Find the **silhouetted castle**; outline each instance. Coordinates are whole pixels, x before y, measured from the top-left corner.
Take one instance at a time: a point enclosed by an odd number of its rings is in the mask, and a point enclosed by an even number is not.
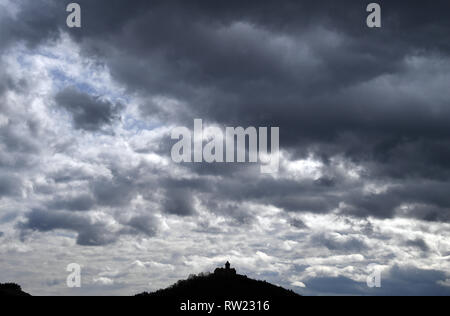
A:
[[[234,268],[232,269],[230,264],[228,261],[225,265],[225,268],[219,268],[215,269],[214,274],[214,275],[223,276],[235,276],[237,273],[235,269]]]
[[[298,298],[300,296],[294,292],[271,284],[265,281],[261,281],[253,280],[244,275],[237,274],[236,270],[232,268],[228,261],[223,268],[217,268],[213,274],[202,273],[197,276],[192,274],[187,280],[181,280],[166,289],[162,289],[152,293],[145,292],[137,295],[138,296],[168,298],[192,300],[195,298],[197,300],[221,300],[225,298],[228,300],[244,300],[265,301],[269,300],[273,301],[276,298]]]

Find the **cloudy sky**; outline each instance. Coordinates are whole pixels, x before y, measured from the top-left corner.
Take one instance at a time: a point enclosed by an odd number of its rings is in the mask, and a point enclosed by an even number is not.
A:
[[[368,29],[366,7],[370,1],[271,1],[79,0],[82,10],[82,29],[69,29],[66,25],[68,0],[0,0],[0,282],[15,281],[33,295],[126,295],[163,288],[192,273],[209,272],[229,259],[241,274],[278,284],[304,295],[346,294],[359,295],[450,295],[450,41],[449,1],[378,1],[382,7],[382,29]],[[206,126],[280,126],[281,161],[279,174],[261,175],[258,164],[175,164],[170,157],[172,129],[177,126],[192,127],[194,118],[202,118]],[[82,289],[66,288],[67,265],[75,262],[82,266]],[[368,289],[365,281],[375,265],[382,271],[382,289]]]

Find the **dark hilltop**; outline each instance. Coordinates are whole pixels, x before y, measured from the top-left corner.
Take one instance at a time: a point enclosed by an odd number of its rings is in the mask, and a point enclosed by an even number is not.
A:
[[[285,298],[289,299],[302,297],[297,293],[269,283],[265,281],[260,281],[251,279],[244,275],[237,274],[236,270],[232,268],[228,261],[224,268],[218,268],[212,273],[204,273],[197,275],[192,275],[186,280],[181,280],[166,289],[162,289],[152,293],[145,292],[135,296],[140,297],[144,297],[181,300],[185,299],[206,300],[212,300],[225,298],[229,300],[256,300],[260,301],[281,298]],[[17,296],[27,297],[31,295],[23,291],[20,285],[11,283],[0,284],[0,297]]]
[[[27,296],[31,296],[30,294],[23,292],[21,286],[18,285],[13,283],[7,283],[5,284],[0,284],[0,295],[1,297],[20,296],[24,297]]]
[[[215,299],[219,298],[236,299],[240,300],[244,299],[261,300],[277,298],[290,298],[301,297],[297,293],[269,283],[265,281],[259,281],[251,279],[246,276],[237,274],[236,270],[231,268],[227,261],[225,268],[217,268],[214,273],[201,274],[197,276],[191,276],[186,280],[182,280],[166,289],[159,290],[152,293],[144,292],[136,296],[185,299],[193,298],[197,299]]]

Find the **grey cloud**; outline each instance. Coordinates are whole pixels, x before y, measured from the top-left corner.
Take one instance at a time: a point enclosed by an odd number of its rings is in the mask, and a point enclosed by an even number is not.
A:
[[[3,70],[0,70],[0,96],[2,96],[4,92],[10,89],[11,83],[11,79],[5,74]],[[0,102],[0,109],[2,109],[3,108],[2,103],[4,102]]]
[[[112,179],[98,179],[90,182],[90,186],[96,200],[98,204],[102,205],[111,206],[126,206],[138,193],[136,185],[134,181],[137,178],[132,178],[132,172],[128,175],[117,175]]]
[[[31,47],[35,47],[42,42],[56,39],[59,35],[60,26],[64,25],[65,21],[65,17],[54,13],[59,12],[65,12],[65,4],[57,1],[51,1],[39,2],[28,0],[21,0],[16,2],[19,11],[15,17],[7,13],[9,11],[2,7],[0,15],[0,52],[12,45],[22,42]]]
[[[367,287],[364,283],[360,283],[352,280],[348,278],[340,276],[342,277],[319,277],[303,282],[307,285],[307,290],[304,290],[314,295],[318,293],[322,295],[361,295],[366,292],[365,287]]]
[[[442,284],[448,279],[448,275],[444,271],[430,270],[424,270],[412,267],[406,267],[394,266],[385,277],[383,289],[384,295],[399,295],[416,296],[420,295],[433,296],[446,296],[450,295],[450,288]]]
[[[448,296],[450,293],[450,288],[442,284],[448,278],[445,272],[433,270],[425,270],[412,267],[405,267],[396,266],[382,273],[382,287],[372,289],[367,287],[366,282],[357,282],[345,277],[323,277],[313,278],[305,282],[306,286],[305,293],[314,295],[318,294],[325,295],[363,295],[386,296]]]
[[[165,212],[171,214],[175,214],[181,216],[186,216],[193,215],[196,213],[194,205],[193,193],[188,189],[171,188],[167,190],[165,199],[163,202],[163,207]]]
[[[412,240],[408,240],[406,243],[407,246],[414,247],[419,249],[424,252],[428,252],[430,249],[427,243],[422,239],[418,238],[419,239]]]
[[[107,125],[110,125],[114,120],[119,118],[119,113],[122,108],[122,104],[114,104],[108,101],[102,100],[98,97],[93,97],[85,93],[79,91],[73,88],[67,88],[59,93],[54,97],[57,104],[66,110],[72,115],[75,127],[79,129],[90,131],[96,131]]]
[[[311,242],[319,246],[323,246],[334,252],[353,253],[360,253],[366,250],[368,247],[364,241],[354,236],[329,234],[322,234],[311,237]]]
[[[3,214],[0,218],[0,223],[4,224],[5,223],[9,223],[14,221],[18,216],[17,212],[13,211],[9,211],[5,209],[3,209]]]
[[[291,219],[290,220],[290,224],[294,227],[300,229],[305,229],[309,227],[302,221],[303,220],[293,218]]]
[[[90,179],[91,178],[89,174],[79,168],[70,168],[67,167],[51,172],[47,175],[49,179],[53,180],[56,183],[65,183],[73,181],[85,181]]]
[[[190,175],[178,179],[170,166],[161,171],[143,163],[137,167],[122,166],[122,157],[103,151],[95,157],[112,176],[98,176],[76,165],[58,166],[45,173],[39,164],[32,170],[37,155],[50,149],[67,156],[80,145],[77,138],[58,145],[42,136],[40,125],[4,102],[2,93],[20,88],[13,75],[0,70],[0,108],[7,121],[0,126],[0,197],[16,197],[16,202],[37,204],[42,207],[27,213],[18,228],[25,237],[31,231],[46,232],[62,230],[76,233],[78,245],[99,246],[112,244],[122,235],[155,237],[159,226],[157,217],[135,208],[133,201],[138,197],[165,215],[190,216],[195,221],[197,201],[211,213],[226,217],[226,229],[241,230],[255,223],[255,212],[245,208],[243,204],[273,206],[284,210],[294,233],[299,230],[313,246],[329,254],[370,253],[363,236],[389,240],[368,223],[360,235],[340,231],[341,239],[329,234],[308,235],[313,228],[292,217],[302,213],[328,214],[333,212],[356,221],[369,217],[384,218],[404,217],[439,222],[450,222],[449,178],[450,174],[450,140],[447,80],[450,67],[448,1],[383,1],[383,29],[370,31],[365,25],[365,4],[360,1],[244,1],[230,0],[225,2],[166,0],[125,2],[121,0],[78,1],[83,9],[83,27],[79,30],[65,28],[65,3],[55,0],[40,1],[20,0],[17,19],[0,10],[0,53],[4,53],[15,44],[24,44],[26,50],[46,45],[65,32],[75,41],[83,56],[102,64],[129,95],[138,96],[141,121],[158,120],[164,125],[181,124],[192,127],[193,117],[224,126],[280,126],[282,149],[293,159],[312,158],[324,164],[321,179],[286,179],[260,176],[257,166],[244,164],[188,164],[177,166]],[[91,132],[102,131],[119,120],[123,106],[74,88],[65,88],[54,97],[58,108],[70,114],[74,128]],[[444,272],[395,267],[388,273],[379,294],[449,293],[439,282],[447,280]],[[317,294],[374,294],[365,285],[343,277],[308,279],[306,291]],[[91,221],[90,212],[98,207],[113,215],[120,226],[116,232],[106,223]],[[172,142],[167,136],[157,145],[137,152],[169,155]],[[361,167],[360,175],[349,180],[336,163],[335,159]],[[33,183],[33,197],[20,201],[26,176],[32,183],[44,177],[47,184]],[[427,253],[431,246],[421,239],[409,240],[400,240],[401,246],[413,247]],[[197,224],[200,232],[222,232],[206,220]],[[1,223],[13,223],[19,215],[7,214],[0,219]],[[376,193],[366,190],[371,186],[384,188]],[[94,158],[77,157],[86,165]],[[169,99],[167,103],[154,102],[156,97]],[[83,191],[74,182],[83,182]]]
[[[413,216],[420,219],[430,221],[442,221],[447,222],[450,218],[450,201],[446,192],[448,186],[448,182],[434,181],[423,182],[419,184],[415,182],[405,181],[399,185],[380,194],[376,194],[364,195],[357,191],[349,195],[346,202],[349,206],[341,210],[344,213],[362,217],[372,215],[381,218],[390,218],[396,216],[399,207],[403,205],[408,205],[408,209],[406,210],[404,215],[409,216]]]
[[[145,215],[135,216],[123,223],[125,225],[123,229],[116,231],[112,230],[105,222],[94,222],[86,216],[68,212],[58,211],[48,211],[35,209],[26,214],[26,221],[17,223],[17,227],[21,230],[21,235],[25,238],[31,231],[46,232],[50,232],[56,230],[65,230],[74,232],[78,234],[77,239],[77,244],[83,246],[102,246],[114,243],[119,239],[121,235],[127,235],[144,234],[150,237],[154,237],[158,231],[159,223],[157,219],[152,215]]]
[[[113,232],[109,231],[105,224],[99,223],[93,223],[86,217],[74,214],[63,212],[53,212],[36,209],[27,214],[26,222],[19,223],[18,226],[21,230],[23,235],[26,236],[27,232],[30,231],[49,232],[57,229],[72,231],[78,233],[77,244],[84,246],[98,246],[110,244],[116,241],[117,237]]]
[[[383,195],[368,196],[337,179],[311,184],[273,182],[266,197],[266,183],[256,181],[262,189],[247,188],[232,180],[220,197],[233,200],[254,199],[295,212],[331,212],[342,202],[349,206],[342,212],[362,217],[372,215],[382,218],[395,216],[395,209],[401,204],[412,200],[428,209],[441,208],[442,212],[418,210],[409,214],[423,218],[440,220],[448,218],[446,207],[426,197],[426,185],[412,185],[408,179],[435,179],[445,182],[450,174],[448,154],[448,111],[444,105],[446,92],[426,74],[441,71],[433,65],[433,59],[449,61],[449,45],[441,39],[450,26],[444,13],[450,7],[446,1],[435,1],[432,5],[417,1],[399,2],[382,1],[384,23],[382,30],[368,30],[365,25],[365,5],[358,1],[349,1],[344,4],[326,1],[319,5],[304,1],[288,1],[241,2],[229,1],[224,5],[196,0],[187,4],[181,1],[136,1],[131,4],[114,1],[114,10],[103,11],[105,2],[80,1],[84,11],[82,29],[66,31],[80,44],[83,53],[97,58],[108,65],[114,78],[143,98],[141,109],[144,115],[155,116],[173,122],[192,124],[192,117],[199,117],[222,124],[241,126],[281,126],[282,147],[299,158],[311,155],[327,163],[334,157],[341,157],[365,167],[365,177],[387,182],[395,181],[401,188]],[[73,115],[75,127],[93,131],[109,124],[117,117],[120,107],[68,88],[57,96],[63,107]],[[48,16],[37,16],[45,22],[35,33],[30,32],[34,17],[13,33],[32,44],[53,37],[48,25],[60,23],[50,14],[60,7],[50,0],[46,5]],[[239,177],[243,167],[199,164],[188,167],[202,175],[221,175]],[[164,208],[168,213],[192,214],[188,193],[175,193],[175,201],[164,201]],[[128,201],[139,188],[127,189],[121,185],[123,197],[95,188],[98,199],[112,204]],[[162,107],[151,101],[153,96],[164,96],[182,102],[181,108]],[[396,196],[399,191],[414,190],[418,198]],[[423,59],[423,64],[410,63],[412,55]],[[26,16],[32,6],[28,4],[19,15]],[[186,188],[189,192],[200,193],[211,190]],[[429,98],[416,98],[415,90]],[[422,18],[415,19],[419,11]]]
[[[140,216],[136,216],[130,219],[127,224],[138,232],[143,233],[148,236],[150,237],[154,237],[157,233],[158,229],[158,223],[157,219],[153,216],[149,215],[142,215]]]
[[[117,241],[118,236],[111,232],[107,230],[103,224],[96,224],[89,226],[84,226],[84,229],[78,232],[77,244],[83,246],[100,246],[107,245],[113,243]]]
[[[12,118],[8,117],[8,121],[5,125],[0,127],[0,142],[4,145],[9,154],[13,153],[32,154],[39,151],[39,147],[35,140],[31,138],[32,130],[32,126],[27,124],[26,126],[21,125],[21,123],[18,118]]]
[[[46,281],[45,279],[45,284],[50,287],[52,287],[60,285],[64,283],[64,280],[56,279],[47,279]]]
[[[21,179],[16,176],[3,173],[0,173],[1,180],[0,183],[0,198],[7,196],[16,196],[21,194],[22,184],[22,183]]]
[[[210,212],[223,216],[230,218],[229,225],[234,226],[250,225],[254,223],[255,215],[251,213],[244,207],[240,205],[240,203],[228,200],[216,198],[217,199],[212,199],[212,195],[207,195],[203,198],[203,202]]]
[[[81,211],[90,211],[95,204],[95,200],[91,196],[87,194],[83,194],[75,197],[59,197],[54,199],[47,204],[50,209],[57,210]]]

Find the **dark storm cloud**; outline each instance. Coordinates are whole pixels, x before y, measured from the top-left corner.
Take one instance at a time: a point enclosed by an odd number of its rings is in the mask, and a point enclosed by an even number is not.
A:
[[[11,88],[11,84],[12,84],[10,77],[1,70],[0,71],[0,97],[2,96],[4,92]],[[3,108],[2,103],[4,103],[0,101],[0,109],[2,109]]]
[[[387,296],[420,296],[424,295],[429,296],[448,296],[450,293],[450,288],[443,284],[448,278],[445,272],[433,270],[426,270],[410,267],[403,267],[395,266],[388,271],[384,271],[381,275],[381,288],[368,288],[365,282],[358,282],[345,277],[319,277],[311,279],[305,283],[307,287],[305,290],[308,294],[317,295],[364,295]]]
[[[17,196],[21,194],[22,184],[22,183],[21,179],[13,175],[7,174],[0,172],[1,181],[0,182],[0,200],[2,197],[9,196]]]
[[[18,227],[21,231],[24,238],[32,231],[49,232],[56,230],[62,230],[71,231],[77,233],[77,244],[84,246],[101,246],[110,244],[116,242],[119,237],[124,234],[137,234],[141,233],[151,237],[156,234],[158,227],[158,221],[150,215],[134,217],[125,224],[124,228],[120,231],[113,231],[105,222],[94,222],[88,217],[73,213],[35,209],[30,212],[26,215],[26,221],[18,223]]]
[[[99,130],[106,125],[110,125],[115,119],[119,118],[119,113],[122,108],[122,104],[114,104],[108,101],[102,100],[98,97],[94,97],[73,88],[66,88],[66,89],[58,93],[55,98],[55,102],[71,114],[73,118],[74,124],[77,129],[81,129],[89,131],[95,131]]]
[[[352,295],[361,295],[366,292],[366,285],[362,283],[358,282],[342,276],[338,277],[318,277],[310,280],[305,283],[307,287],[307,291],[314,295],[320,293],[323,295]]]
[[[72,231],[78,233],[77,244],[85,246],[97,246],[109,244],[117,240],[117,236],[108,230],[104,224],[98,223],[93,223],[87,218],[79,215],[63,212],[52,212],[36,209],[27,214],[27,221],[19,224],[19,227],[24,235],[29,231],[49,232],[57,229]]]
[[[394,266],[385,277],[384,286],[382,283],[383,289],[383,295],[397,295],[401,294],[409,296],[427,295],[428,296],[446,296],[450,295],[450,287],[444,285],[449,276],[445,272],[434,270],[426,270],[410,267],[404,267]]]
[[[64,7],[60,2],[48,0],[36,14],[36,2],[24,1],[18,16],[23,23],[9,23],[12,17],[5,17],[1,30],[6,34],[2,39],[3,46],[21,40],[33,45],[55,37],[59,28],[69,33],[79,44],[84,54],[108,66],[114,78],[143,100],[140,106],[143,115],[191,126],[195,116],[211,123],[239,126],[280,126],[282,147],[296,158],[311,156],[322,161],[330,173],[316,181],[265,179],[258,176],[256,170],[243,165],[193,164],[185,167],[203,178],[198,181],[139,181],[143,173],[132,170],[114,175],[113,179],[88,180],[96,204],[113,207],[125,207],[140,193],[148,199],[156,199],[153,192],[162,191],[162,211],[179,215],[195,215],[195,196],[213,211],[248,221],[248,214],[239,215],[229,209],[247,201],[276,206],[290,212],[329,213],[339,208],[343,214],[365,217],[391,218],[398,215],[399,207],[409,204],[403,215],[434,221],[449,221],[448,179],[450,175],[450,112],[447,105],[450,96],[442,85],[450,68],[448,39],[450,4],[446,1],[380,1],[383,11],[383,28],[375,30],[365,27],[367,2],[355,1],[237,1],[216,2],[195,0],[191,1],[81,1],[83,28],[70,30],[65,27]],[[119,116],[120,106],[67,88],[56,96],[57,103],[72,115],[76,128],[94,131],[112,123]],[[351,183],[333,173],[332,159],[337,157],[364,167],[359,182]],[[369,194],[363,190],[365,180],[393,186],[378,194]],[[66,182],[81,176],[74,174],[59,175],[58,182]],[[168,156],[170,145],[166,139],[159,146]],[[177,101],[160,104],[154,100],[155,96]],[[220,181],[206,176],[220,176]]]
[[[312,244],[319,246],[323,246],[330,250],[335,252],[352,253],[360,253],[368,249],[368,246],[361,240],[353,236],[339,236],[327,234],[320,234],[312,237],[311,240]]]
[[[294,227],[298,229],[306,229],[308,228],[306,224],[301,220],[299,219],[294,219],[294,218],[290,220],[290,224]]]
[[[221,208],[212,201],[226,203],[231,200],[237,204],[247,202],[254,202],[265,205],[273,205],[283,209],[289,212],[301,212],[326,213],[338,207],[340,199],[337,195],[342,188],[337,189],[335,191],[321,185],[314,181],[310,180],[297,181],[293,180],[267,178],[258,176],[258,171],[254,169],[254,173],[240,173],[241,178],[237,182],[234,174],[223,175],[215,180],[208,179],[202,186],[197,187],[187,184],[185,185],[201,196],[208,202],[211,211],[226,214],[235,214],[240,212],[245,210],[240,209],[237,213],[225,207],[221,212]]]
[[[16,212],[12,211],[4,210],[4,214],[0,217],[0,223],[4,224],[5,223],[9,223],[14,221],[18,216],[18,214]]]
[[[162,3],[158,1],[146,6],[140,2],[135,6],[116,4],[127,13],[134,12],[132,7],[141,9],[141,15],[125,14],[111,26],[119,32],[113,33],[101,27],[96,18],[98,28],[88,27],[102,3],[87,4],[86,31],[74,34],[85,40],[86,47],[98,52],[109,51],[108,46],[123,51],[127,57],[101,56],[108,60],[114,74],[132,89],[170,96],[189,101],[188,117],[198,114],[215,121],[246,124],[267,123],[277,124],[293,131],[284,135],[286,145],[296,145],[301,139],[307,144],[313,141],[331,142],[338,135],[347,131],[379,137],[379,130],[372,131],[364,117],[378,116],[373,124],[393,116],[391,122],[400,122],[403,111],[395,110],[379,113],[376,108],[367,108],[364,116],[358,109],[361,104],[353,104],[351,96],[339,97],[339,90],[382,75],[404,71],[404,57],[415,50],[433,48],[432,42],[418,41],[423,37],[397,38],[401,26],[427,31],[427,18],[417,21],[418,26],[412,23],[417,4],[409,2],[407,7],[385,3],[386,25],[379,33],[371,32],[369,37],[363,23],[365,16],[364,6],[360,2],[332,3],[317,5],[288,1],[282,3],[269,1],[258,2],[258,10],[251,9],[257,4],[250,2],[245,4],[229,3],[224,7],[199,1],[187,4],[171,1]],[[283,35],[291,36],[297,56],[286,56],[288,47],[281,44]],[[411,119],[411,126],[390,126],[386,133],[397,138],[403,129],[416,125]],[[90,37],[102,39],[104,35],[109,41],[90,48]],[[421,110],[405,104],[404,108],[422,120]],[[337,28],[339,32],[322,33],[316,29],[319,23],[327,30]],[[442,21],[441,13],[430,6],[428,11]],[[150,102],[142,106],[150,106],[148,113],[155,114],[156,110]],[[339,151],[353,148],[341,141]],[[113,17],[116,13],[107,13],[105,19],[105,25]],[[333,48],[326,41],[344,41]],[[302,44],[311,52],[303,57]],[[330,108],[339,108],[338,112],[329,113]],[[330,98],[320,97],[325,90]],[[385,45],[385,41],[391,43],[388,50]],[[253,113],[259,113],[256,122]],[[397,22],[392,21],[391,15],[396,17]]]
[[[181,216],[185,216],[192,215],[195,213],[193,193],[187,189],[178,189],[174,188],[176,189],[171,189],[167,190],[165,199],[163,202],[163,207],[165,212],[169,214],[173,214]]]
[[[124,206],[128,204],[136,195],[138,191],[136,186],[132,177],[131,179],[132,172],[130,172],[130,178],[122,175],[117,175],[112,179],[100,179],[91,181],[91,185],[92,191],[96,200],[100,205],[113,206]]]
[[[341,210],[344,213],[362,217],[372,215],[381,218],[390,218],[395,216],[400,206],[408,206],[407,214],[414,217],[429,221],[443,221],[448,222],[450,219],[450,200],[447,193],[449,183],[440,181],[430,181],[419,183],[413,182],[405,182],[381,194],[363,194],[359,191],[355,191],[347,196],[346,201],[349,205]]]
[[[143,199],[151,200],[155,199],[154,195],[161,186],[157,177],[162,176],[155,170],[143,162],[135,168],[126,168],[114,162],[115,157],[113,156],[108,159],[112,163],[107,166],[112,175],[112,178],[100,177],[87,177],[86,179],[89,183],[89,188],[97,204],[102,206],[117,207],[127,207],[130,203],[139,193],[145,198]],[[154,175],[148,178],[147,175]]]
[[[221,183],[223,199],[240,200],[254,199],[278,206],[290,211],[329,212],[345,201],[348,206],[344,212],[361,216],[393,217],[397,207],[405,203],[423,204],[431,209],[435,207],[446,209],[439,200],[445,197],[429,197],[425,185],[417,185],[403,179],[447,179],[450,171],[447,156],[450,132],[448,128],[450,113],[432,85],[422,84],[427,79],[422,72],[433,71],[433,61],[448,58],[449,48],[444,35],[450,30],[446,15],[450,5],[442,0],[429,5],[422,1],[394,2],[382,1],[383,15],[383,29],[370,31],[365,25],[365,5],[359,1],[311,3],[304,1],[227,2],[226,6],[203,1],[190,2],[172,1],[146,3],[139,1],[133,5],[117,2],[114,10],[98,16],[102,3],[81,3],[87,13],[84,29],[70,33],[81,43],[87,53],[95,54],[109,65],[115,78],[125,84],[130,90],[146,96],[163,95],[186,103],[176,113],[173,108],[161,107],[149,99],[140,106],[144,114],[182,122],[191,125],[193,116],[224,124],[246,126],[277,125],[282,129],[282,146],[300,157],[312,154],[326,163],[333,157],[339,155],[364,166],[367,177],[399,180],[400,188],[381,195],[366,196],[359,189],[344,195],[337,192],[345,188],[342,182],[333,183],[337,188],[335,194],[324,194],[310,184],[302,187],[293,181],[290,187],[285,183],[273,181],[270,191],[263,181],[255,185],[230,183],[230,188]],[[168,213],[192,214],[190,187],[174,195],[164,206]],[[233,172],[221,166],[200,164],[193,166],[200,174]],[[424,59],[423,69],[416,69],[408,60],[413,55]],[[412,85],[409,92],[397,93],[394,83],[403,82]],[[428,97],[419,99],[410,92],[420,90]],[[448,216],[427,215],[419,217],[442,220]],[[385,84],[382,78],[398,78]],[[197,193],[206,193],[210,190],[196,189]]]
[[[424,252],[428,252],[430,249],[427,243],[422,239],[418,238],[419,239],[411,240],[407,241],[406,244],[408,246],[417,248]]]
[[[65,17],[54,13],[60,12],[65,10],[65,3],[58,1],[50,1],[46,0],[42,1],[23,0],[15,1],[15,4],[19,9],[18,14],[14,17],[7,13],[7,11],[2,5],[0,12],[0,52],[11,45],[21,42],[33,47],[42,42],[51,39],[56,39],[59,34],[59,25],[65,21]]]
[[[79,168],[63,168],[56,171],[51,172],[47,175],[49,179],[51,179],[57,183],[65,183],[73,181],[78,181],[89,180],[90,178],[89,174]]]
[[[19,119],[13,118],[9,118],[6,124],[0,127],[0,143],[4,146],[5,150],[5,154],[20,153],[26,155],[32,154],[39,151],[39,146],[34,139],[31,138],[32,131],[29,124],[24,129],[21,124],[23,123]]]
[[[188,4],[182,1],[137,1],[132,4],[123,2],[81,1],[84,12],[84,28],[70,32],[83,43],[87,49],[91,48],[109,63],[114,74],[131,88],[189,100],[191,114],[198,114],[223,122],[256,123],[253,113],[258,113],[258,122],[272,122],[293,130],[284,136],[288,145],[303,138],[328,140],[346,130],[367,129],[360,111],[355,111],[355,105],[348,105],[346,101],[332,102],[336,96],[330,95],[330,99],[318,98],[325,91],[329,94],[347,86],[374,78],[378,75],[395,73],[403,70],[404,57],[415,50],[439,48],[445,53],[446,42],[441,33],[448,25],[445,14],[448,3],[441,1],[430,4],[414,1],[392,3],[383,1],[385,27],[377,33],[364,27],[366,5],[358,1],[309,3],[305,1],[249,1],[245,3],[230,1],[223,5],[206,1],[193,1]],[[292,37],[294,43],[302,43],[312,52],[303,57],[301,49],[290,59],[284,55],[288,47],[269,44],[273,38],[282,41],[284,35]],[[318,24],[326,30],[339,30],[328,38],[322,39]],[[344,40],[333,49],[324,41]],[[115,58],[109,48],[127,53]],[[326,110],[337,106],[341,111],[330,114]],[[369,108],[365,116],[370,117],[373,109]],[[381,114],[380,121],[392,113]],[[426,16],[416,19],[419,12]],[[431,28],[432,21],[440,26]],[[201,88],[206,95],[196,93]],[[206,105],[202,98],[210,100]],[[388,49],[383,43],[390,42]],[[95,39],[97,46],[91,47]]]
[[[59,197],[52,200],[48,205],[49,208],[55,210],[83,211],[90,211],[95,204],[95,200],[90,195],[86,194],[82,194],[75,197]]]
[[[150,237],[154,237],[157,233],[158,227],[158,223],[154,216],[147,215],[143,215],[139,216],[136,216],[130,219],[127,224],[130,227],[138,232],[143,233]]]

